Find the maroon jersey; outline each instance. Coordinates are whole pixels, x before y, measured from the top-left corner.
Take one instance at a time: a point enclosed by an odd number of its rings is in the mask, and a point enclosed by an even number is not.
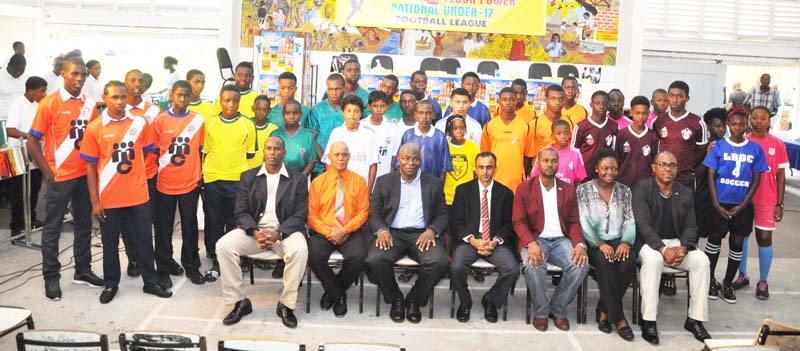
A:
[[[597,124],[589,117],[579,122],[574,128],[572,138],[574,147],[580,151],[585,164],[587,179],[591,179],[596,177],[596,165],[597,161],[594,156],[597,151],[602,148],[614,148],[618,127],[617,123],[607,118],[602,124]]]
[[[653,123],[653,129],[659,137],[659,151],[669,151],[674,154],[677,159],[678,169],[677,180],[694,180],[694,171],[695,149],[696,145],[704,145],[708,143],[708,132],[707,127],[702,118],[694,114],[687,112],[682,116],[676,118],[671,116],[669,112],[665,112],[657,117]]]
[[[647,128],[639,135],[633,130],[632,125],[618,131],[616,142],[616,150],[619,157],[619,174],[616,180],[632,189],[635,183],[652,175],[651,165],[657,152],[658,142],[658,135],[652,130]]]

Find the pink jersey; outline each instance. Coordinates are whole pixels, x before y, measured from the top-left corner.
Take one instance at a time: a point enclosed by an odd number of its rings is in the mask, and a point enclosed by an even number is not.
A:
[[[657,117],[657,115],[653,112],[651,111],[649,116],[645,123],[648,129],[652,129],[652,126],[654,121]]]
[[[768,167],[767,171],[761,174],[760,184],[753,198],[754,205],[772,206],[776,205],[778,200],[777,175],[779,169],[789,168],[789,163],[785,145],[783,141],[773,135],[769,134],[764,138],[754,138],[751,133],[746,135],[747,140],[753,141],[760,145],[766,157]]]
[[[586,178],[587,176],[583,159],[579,150],[573,147],[568,147],[561,150],[557,150],[559,157],[559,167],[556,174],[556,178],[573,185],[580,182]],[[539,175],[539,171],[534,160],[534,167],[532,173],[532,177],[535,177]],[[554,144],[550,144],[549,148],[556,149]]]
[[[607,112],[607,119],[616,122],[619,130],[622,130],[626,128],[633,123],[632,119],[627,116],[623,115],[618,119],[614,119],[611,117],[609,112]]]

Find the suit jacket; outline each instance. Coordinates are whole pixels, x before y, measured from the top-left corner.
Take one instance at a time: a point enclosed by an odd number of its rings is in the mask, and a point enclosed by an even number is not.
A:
[[[388,229],[396,216],[400,201],[401,177],[399,172],[393,172],[377,178],[370,198],[370,205],[369,222],[372,232],[376,233],[383,229]],[[439,178],[420,171],[420,184],[422,200],[422,208],[424,216],[425,226],[433,230],[437,237],[446,230],[448,223],[448,214],[443,191],[443,181]]]
[[[513,204],[512,223],[519,239],[518,248],[520,250],[531,242],[537,239],[544,228],[544,207],[539,177],[533,177],[522,183],[517,189]],[[571,185],[555,178],[555,186],[557,193],[557,208],[562,232],[570,239],[574,246],[580,243],[584,243],[584,239],[580,225],[576,193]]]
[[[300,232],[306,234],[306,226],[308,211],[308,197],[307,178],[302,173],[287,169],[288,177],[281,174],[276,194],[276,215],[280,224],[278,230],[281,234],[282,239],[295,232]],[[237,225],[251,235],[258,228],[258,224],[263,216],[267,199],[267,193],[266,174],[258,175],[263,166],[246,171],[241,174],[234,212]]]
[[[644,244],[648,245],[655,250],[664,245],[658,232],[662,218],[660,191],[655,176],[638,182],[634,188],[632,201],[637,233],[634,249],[638,252]],[[673,192],[670,199],[672,212],[672,220],[675,232],[680,240],[682,246],[686,246],[691,250],[697,246],[698,240],[693,194],[691,190],[679,182],[673,181]]]
[[[453,203],[450,212],[450,225],[454,245],[468,244],[463,240],[470,235],[475,235],[479,240],[481,204],[481,193],[479,180],[475,179],[457,187]],[[490,235],[493,240],[496,236],[502,239],[504,245],[512,246],[516,238],[513,228],[511,217],[514,195],[509,188],[494,180],[491,188],[490,209]]]

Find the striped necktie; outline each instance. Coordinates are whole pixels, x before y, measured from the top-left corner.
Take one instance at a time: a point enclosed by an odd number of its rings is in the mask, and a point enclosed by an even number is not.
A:
[[[480,217],[481,219],[481,239],[486,241],[490,240],[490,225],[488,205],[488,189],[483,189],[483,193],[481,203]]]
[[[342,178],[340,174],[337,179],[337,188],[335,202],[335,216],[337,220],[341,225],[345,226],[345,220],[344,197],[344,191]]]

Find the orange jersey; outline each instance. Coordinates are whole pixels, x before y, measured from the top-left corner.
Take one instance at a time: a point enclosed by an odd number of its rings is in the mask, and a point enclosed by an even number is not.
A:
[[[101,118],[91,122],[86,129],[80,157],[88,162],[93,162],[97,164],[98,179],[98,191],[102,208],[121,208],[139,205],[149,201],[148,189],[146,180],[144,150],[155,152],[151,127],[144,118],[134,116],[126,111],[126,117],[121,120],[113,120],[105,111]]]
[[[158,175],[157,188],[159,192],[170,195],[179,195],[187,193],[196,188],[202,176],[201,169],[201,151],[204,140],[204,116],[187,110],[183,115],[175,115],[171,109],[158,115],[153,124],[155,146],[159,150],[158,159]]]
[[[522,108],[516,110],[516,116],[521,118],[527,123],[528,123],[537,117],[535,110],[534,111],[534,106],[529,104],[525,103]],[[500,107],[498,103],[492,115],[493,118],[499,117],[501,112],[500,111]]]
[[[480,146],[482,151],[491,151],[497,156],[497,170],[494,176],[495,180],[515,191],[518,185],[524,181],[526,176],[525,172],[524,161],[525,156],[529,154],[532,146],[532,132],[528,124],[521,117],[515,117],[510,123],[506,124],[501,117],[490,119],[484,128]]]
[[[96,102],[84,95],[77,98],[72,97],[62,88],[42,99],[29,131],[31,135],[44,139],[44,157],[48,165],[55,175],[55,181],[64,181],[77,178],[86,175],[86,162],[79,157],[80,149],[86,128],[90,121],[97,117]]]
[[[136,106],[126,105],[126,111],[130,111],[133,116],[144,117],[148,124],[152,125],[157,116],[162,112],[159,106],[143,101]],[[146,177],[149,179],[153,178],[158,172],[158,156],[154,153],[149,153],[145,158]]]
[[[562,108],[562,112],[561,113],[562,117],[570,120],[573,127],[583,120],[587,118],[589,112],[581,105],[577,103],[568,109],[566,107]]]

